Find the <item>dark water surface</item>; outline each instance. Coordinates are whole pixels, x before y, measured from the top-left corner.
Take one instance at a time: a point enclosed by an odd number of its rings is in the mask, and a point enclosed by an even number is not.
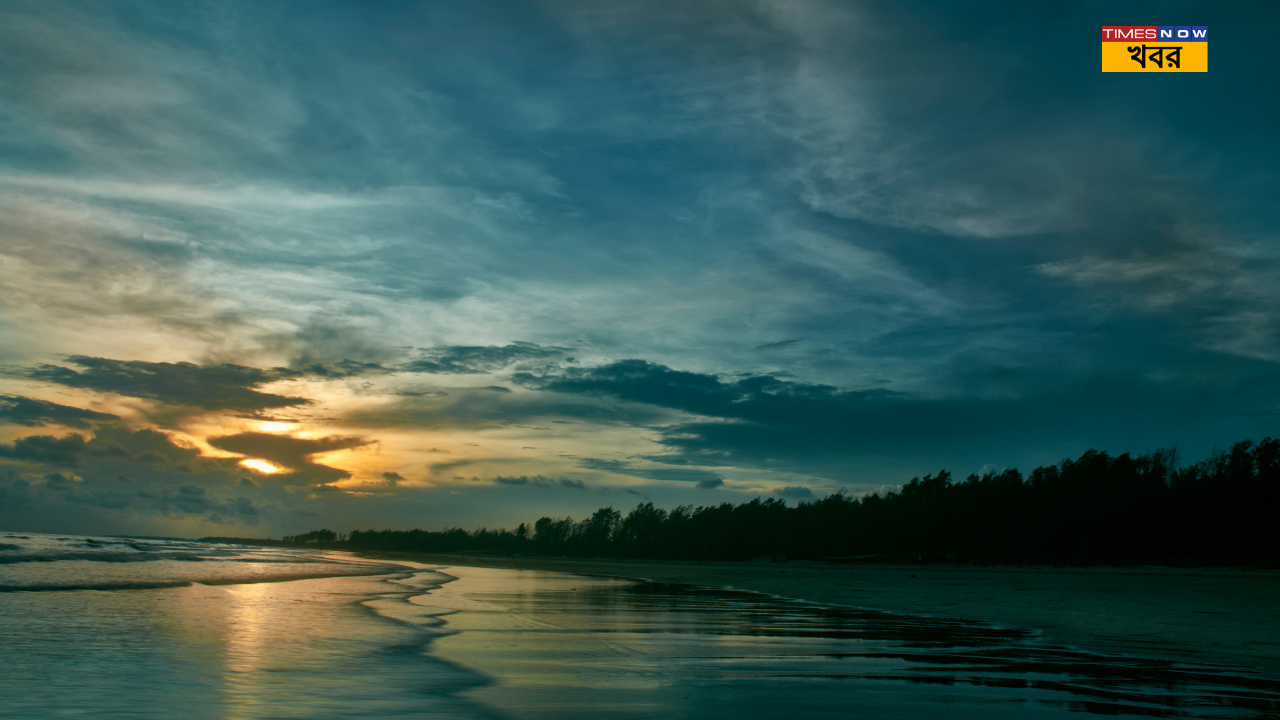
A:
[[[1170,717],[1274,717],[1280,709],[1280,687],[1275,676],[1233,668],[1097,654],[1042,644],[1030,631],[959,621],[817,605],[743,592],[683,586],[601,580],[539,572],[453,567],[442,571],[460,578],[413,602],[455,608],[443,626],[458,633],[434,642],[433,654],[496,677],[498,681],[471,690],[468,695],[517,717],[752,717],[1055,717],[1074,713]]]
[[[0,718],[486,718],[655,717],[673,718],[876,717],[1036,718],[1086,714],[1173,717],[1280,717],[1280,677],[1244,669],[1096,654],[1046,645],[1031,631],[950,620],[815,605],[750,593],[529,571],[369,561],[342,554],[209,545],[180,541],[0,534]]]

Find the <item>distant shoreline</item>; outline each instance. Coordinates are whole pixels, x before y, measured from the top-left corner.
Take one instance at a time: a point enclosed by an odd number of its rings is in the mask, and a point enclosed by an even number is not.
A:
[[[1044,643],[1181,661],[1258,667],[1280,673],[1280,570],[1227,568],[994,566],[893,564],[843,565],[801,561],[775,563],[618,560],[407,553],[356,552],[362,557],[409,559],[430,564],[521,569],[732,588],[805,601],[922,615],[946,616],[1042,631]]]

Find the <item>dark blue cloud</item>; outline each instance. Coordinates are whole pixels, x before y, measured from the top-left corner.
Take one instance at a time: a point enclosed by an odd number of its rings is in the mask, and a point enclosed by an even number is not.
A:
[[[59,466],[78,466],[86,449],[85,438],[81,435],[72,433],[60,438],[42,435],[29,436],[17,439],[12,444],[0,445],[0,457],[16,460]]]
[[[162,434],[151,430],[134,431],[105,425],[89,440],[76,433],[60,438],[36,435],[20,439],[0,447],[0,518],[7,526],[51,529],[69,524],[84,529],[105,529],[120,533],[141,522],[194,520],[219,524],[255,525],[279,509],[279,500],[287,499],[279,487],[258,489],[269,497],[264,504],[234,494],[234,490],[258,487],[244,478],[237,484],[232,461],[199,457],[198,450],[178,446]]]
[[[726,377],[681,371],[643,360],[625,360],[598,367],[564,369],[551,375],[515,374],[517,383],[549,392],[587,395],[660,406],[701,417],[662,427],[660,441],[672,454],[651,457],[662,462],[728,466],[762,466],[841,475],[840,467],[867,456],[910,458],[939,457],[962,463],[981,453],[1001,453],[1021,457],[1019,448],[1071,438],[1087,442],[1160,443],[1228,428],[1254,427],[1249,415],[1267,411],[1280,401],[1280,372],[1270,365],[1256,362],[1251,383],[1234,386],[1231,372],[1216,380],[1163,382],[1125,373],[1052,378],[1011,370],[983,370],[981,376],[965,378],[966,394],[950,398],[928,398],[879,390],[856,391],[765,376]],[[652,478],[622,461],[585,460],[585,466]],[[1183,423],[1169,416],[1192,408],[1196,411]]]
[[[808,499],[813,497],[813,493],[810,488],[801,486],[786,486],[776,491],[776,494],[782,497],[787,498],[801,500]]]
[[[540,475],[532,476],[494,476],[493,481],[500,485],[541,487],[545,488],[560,487],[580,490],[587,488],[584,482],[567,478],[555,479],[545,477]]]
[[[725,379],[715,375],[674,370],[665,366],[642,360],[623,360],[606,365],[587,368],[568,368],[554,375],[515,373],[512,380],[525,386],[551,392],[612,397],[623,400],[662,406],[698,415],[764,422],[790,422],[802,418],[820,424],[841,418],[851,408],[886,402],[896,394],[881,390],[846,392],[831,386],[784,380],[768,374]]]
[[[58,424],[68,427],[84,429],[90,427],[90,423],[111,421],[119,418],[110,414],[76,408],[20,396],[0,395],[0,420],[28,427],[40,427],[49,424]]]
[[[718,473],[698,468],[672,467],[655,467],[637,466],[634,462],[591,458],[578,459],[579,466],[587,469],[600,470],[633,477],[652,480],[695,483],[698,487],[706,489],[723,486],[723,478]]]
[[[173,363],[117,360],[82,356],[71,356],[66,360],[82,369],[46,364],[25,371],[26,377],[71,387],[155,400],[170,404],[191,406],[208,410],[256,411],[309,404],[309,400],[258,392],[255,387],[298,374],[283,369],[269,370],[230,364],[204,366],[185,362]]]
[[[9,444],[0,444],[0,457],[34,463],[75,467],[90,461],[97,465],[124,463],[147,465],[188,473],[197,468],[211,469],[224,467],[227,462],[201,457],[198,449],[177,445],[163,433],[148,429],[132,431],[122,427],[98,427],[91,439],[77,433],[71,433],[64,436],[34,435],[20,438]]]

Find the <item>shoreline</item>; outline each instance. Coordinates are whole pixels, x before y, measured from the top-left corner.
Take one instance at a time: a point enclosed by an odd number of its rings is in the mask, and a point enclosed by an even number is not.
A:
[[[803,601],[917,615],[950,617],[1039,631],[1046,644],[1180,661],[1256,667],[1280,673],[1280,570],[1146,567],[1128,568],[1098,567],[1084,568],[950,565],[834,565],[805,561],[775,563],[618,560],[361,552],[356,555],[369,558],[403,558],[431,564],[549,571],[581,575],[732,588]]]

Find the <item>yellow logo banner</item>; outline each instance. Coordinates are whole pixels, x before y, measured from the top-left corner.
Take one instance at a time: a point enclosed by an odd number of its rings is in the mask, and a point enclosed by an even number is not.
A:
[[[1168,43],[1154,42],[1146,43],[1102,42],[1102,72],[1208,72],[1208,42]]]

